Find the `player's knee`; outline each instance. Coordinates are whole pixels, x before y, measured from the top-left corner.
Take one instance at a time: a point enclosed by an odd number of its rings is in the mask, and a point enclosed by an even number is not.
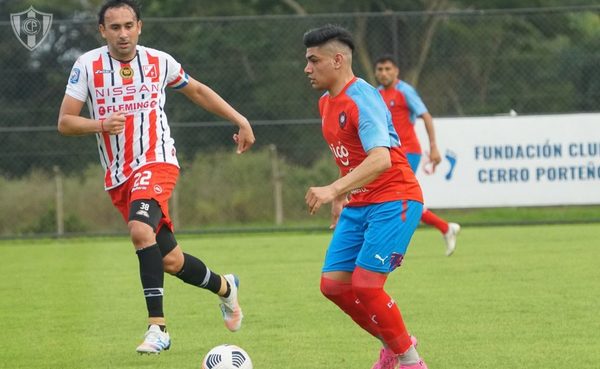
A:
[[[323,295],[330,300],[335,302],[338,296],[339,296],[350,290],[352,288],[350,283],[329,278],[321,276],[320,285],[320,290]]]
[[[320,286],[320,290],[323,295],[329,299],[331,299],[331,297],[336,295],[340,293],[339,288],[339,283],[337,283],[337,281],[327,278],[323,277],[321,277]]]
[[[375,298],[383,291],[383,287],[387,278],[385,274],[374,272],[358,267],[357,267],[353,273],[352,278],[352,288],[358,300],[366,302]]]
[[[184,258],[183,254],[180,249],[176,249],[172,252],[169,252],[167,255],[163,256],[163,263],[164,271],[168,273],[173,275],[177,273],[182,270],[184,263]]]
[[[369,301],[376,299],[378,295],[382,292],[383,292],[383,289],[379,288],[370,288],[362,286],[353,286],[353,291],[356,297],[361,301],[367,304],[368,304]]]
[[[135,248],[137,249],[155,244],[156,242],[156,237],[155,232],[163,215],[160,206],[156,200],[152,199],[141,199],[137,200],[133,200],[130,205],[128,220],[128,225],[131,238]]]
[[[152,245],[156,243],[156,240],[154,232],[151,226],[136,220],[131,220],[128,224],[129,231],[132,242],[136,249]]]

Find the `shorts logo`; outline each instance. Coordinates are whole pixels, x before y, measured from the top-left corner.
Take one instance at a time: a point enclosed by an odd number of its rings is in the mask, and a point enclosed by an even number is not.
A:
[[[391,100],[389,104],[391,106],[389,107],[394,107],[395,105],[395,101],[393,100]]]
[[[385,260],[390,256],[387,256],[383,258],[378,254],[375,254],[374,258],[379,259],[377,260],[381,261],[382,265],[386,264],[385,263]]]
[[[404,256],[403,254],[396,253],[392,253],[390,260],[390,271],[392,271],[401,266]]]
[[[69,83],[75,84],[79,81],[80,75],[80,69],[78,68],[73,68],[69,79]]]
[[[136,213],[136,215],[138,215],[148,218],[150,218],[149,213],[145,210],[138,210]]]
[[[163,191],[162,187],[160,185],[156,184],[155,186],[154,184],[154,192],[158,194],[162,193]]]
[[[346,113],[342,111],[339,115],[338,117],[339,125],[341,129],[344,129],[345,125],[346,125],[347,119]]]
[[[133,69],[131,67],[127,66],[120,68],[120,76],[124,79],[129,79],[133,77],[134,73]]]

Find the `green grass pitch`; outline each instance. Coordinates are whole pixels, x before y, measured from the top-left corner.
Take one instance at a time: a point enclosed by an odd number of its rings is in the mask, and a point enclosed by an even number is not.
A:
[[[126,369],[180,368],[199,369],[204,352],[223,342],[237,344],[249,351],[256,369],[369,369],[378,355],[379,344],[356,326],[319,293],[320,266],[330,235],[324,234],[292,234],[181,236],[179,242],[185,250],[201,258],[216,272],[236,272],[241,278],[240,300],[245,314],[243,329],[235,334],[225,330],[221,319],[217,298],[210,293],[184,284],[172,277],[166,277],[165,311],[173,343],[171,350],[159,356],[139,356],[134,351],[145,330],[145,308],[137,270],[137,259],[128,240],[123,238],[0,241],[0,368],[55,369],[113,368]],[[463,229],[455,255],[446,259],[440,233],[428,228],[420,228],[415,235],[403,266],[391,275],[386,288],[398,303],[410,331],[420,339],[419,351],[431,369],[542,368],[600,368],[600,224],[588,224]]]

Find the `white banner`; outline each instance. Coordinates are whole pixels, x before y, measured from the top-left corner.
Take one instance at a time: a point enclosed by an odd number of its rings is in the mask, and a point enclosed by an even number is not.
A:
[[[590,204],[600,204],[600,114],[569,114],[561,115],[482,117],[456,118],[434,118],[438,147],[443,160],[433,175],[427,175],[424,171],[427,158],[423,156],[417,175],[422,187],[426,206],[433,208],[456,208]],[[423,122],[417,121],[417,131],[424,153],[428,151],[429,143]]]

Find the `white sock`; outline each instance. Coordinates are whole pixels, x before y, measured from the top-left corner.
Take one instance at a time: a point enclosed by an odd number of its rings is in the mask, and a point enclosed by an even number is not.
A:
[[[402,355],[398,355],[399,362],[403,365],[414,365],[418,363],[420,359],[417,351],[413,345],[411,345],[409,349],[403,354]]]

